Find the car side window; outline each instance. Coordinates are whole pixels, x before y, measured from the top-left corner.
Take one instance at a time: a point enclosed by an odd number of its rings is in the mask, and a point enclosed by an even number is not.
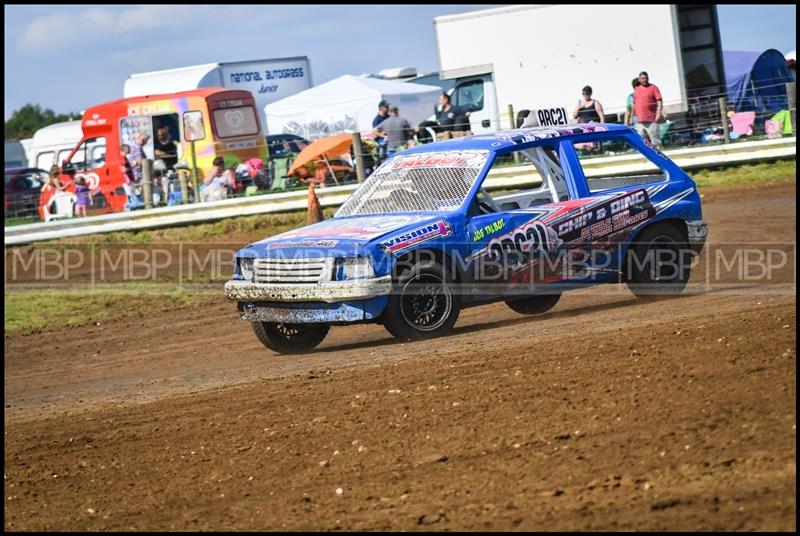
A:
[[[596,193],[619,188],[663,182],[667,179],[667,173],[642,153],[639,148],[623,137],[614,137],[605,139],[601,142],[579,143],[573,144],[586,177],[590,193]],[[610,156],[616,159],[618,164],[615,168],[624,169],[624,173],[617,172],[612,176],[605,172],[602,167],[593,165],[594,151],[602,148],[603,156]]]
[[[496,159],[488,174],[483,186],[491,188],[492,183],[512,175],[519,186],[493,194],[484,194],[491,198],[492,203],[504,211],[529,208],[535,206],[569,200],[569,192],[557,149],[551,146],[540,146],[528,149],[520,150]]]

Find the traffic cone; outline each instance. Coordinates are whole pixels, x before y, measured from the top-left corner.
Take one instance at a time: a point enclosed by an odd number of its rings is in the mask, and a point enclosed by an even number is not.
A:
[[[316,223],[324,220],[324,215],[315,191],[315,185],[309,184],[308,199],[307,224],[311,224]]]

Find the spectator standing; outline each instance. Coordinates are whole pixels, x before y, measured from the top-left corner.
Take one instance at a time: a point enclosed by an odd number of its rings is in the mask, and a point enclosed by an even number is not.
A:
[[[60,181],[60,169],[58,165],[54,164],[50,168],[47,182],[43,185],[42,190],[45,191],[52,191],[54,194],[64,189]]]
[[[380,125],[383,121],[389,117],[389,103],[385,100],[381,100],[378,105],[378,112],[373,120],[372,125],[373,129]]]
[[[134,143],[128,156],[134,177],[136,183],[140,183],[143,176],[142,165],[143,167],[143,161],[146,157],[144,146],[149,139],[149,135],[141,132],[137,132],[134,136]]]
[[[131,197],[135,195],[134,188],[135,179],[129,157],[131,150],[130,145],[126,144],[121,144],[120,162],[120,166],[124,179],[123,187],[127,196]]]
[[[667,118],[662,108],[662,96],[657,86],[649,83],[649,76],[647,72],[642,71],[638,77],[640,85],[634,89],[634,98],[633,109],[638,121],[636,127],[637,132],[644,138],[646,133],[652,145],[657,148],[661,149],[662,143],[658,135],[658,123]]]
[[[577,119],[579,123],[605,122],[605,116],[602,106],[600,102],[592,98],[593,89],[587,85],[582,90],[582,99],[579,100],[573,113],[573,118]]]
[[[157,129],[157,134],[154,146],[155,159],[163,159],[167,169],[173,169],[177,162],[178,157],[176,144],[171,138],[168,126],[162,126]]]
[[[76,198],[75,205],[76,215],[86,217],[87,215],[87,207],[93,202],[90,189],[87,185],[84,177],[80,176],[75,181],[76,186],[75,191]]]
[[[630,126],[634,126],[638,120],[633,112],[634,93],[636,89],[640,84],[639,79],[635,77],[632,81],[632,87],[634,92],[630,93],[627,98],[625,111],[624,118],[624,124]]]
[[[377,127],[385,120],[389,117],[389,103],[385,100],[381,100],[378,105],[378,112],[372,122],[373,132],[376,132]],[[376,137],[377,150],[378,154],[378,158],[381,162],[385,158],[387,146],[386,143],[387,140],[383,137]]]
[[[389,117],[380,123],[376,129],[376,132],[387,140],[387,157],[391,157],[399,150],[403,150],[406,144],[411,137],[412,128],[410,124],[406,119],[399,115],[399,108],[392,104],[389,108]]]
[[[440,105],[436,112],[436,119],[438,124],[437,135],[437,140],[441,141],[442,140],[451,139],[453,129],[456,119],[456,111],[452,104],[451,96],[446,93],[442,93],[439,98],[439,103]]]

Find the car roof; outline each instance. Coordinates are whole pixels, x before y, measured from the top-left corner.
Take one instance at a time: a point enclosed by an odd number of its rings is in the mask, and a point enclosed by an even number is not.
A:
[[[520,144],[551,139],[576,137],[583,134],[599,132],[625,132],[630,131],[629,127],[617,124],[592,123],[550,127],[540,127],[522,128],[498,131],[493,133],[475,135],[458,138],[417,146],[402,152],[406,154],[451,150],[480,150],[499,151]]]
[[[266,136],[267,141],[309,141],[301,136],[294,134],[271,134]]]
[[[19,167],[15,167],[11,168],[5,168],[5,175],[14,174],[22,174],[39,173],[43,173],[47,174],[48,172],[44,170],[39,168]]]

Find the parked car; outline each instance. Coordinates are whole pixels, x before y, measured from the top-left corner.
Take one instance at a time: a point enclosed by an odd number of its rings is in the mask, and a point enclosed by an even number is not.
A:
[[[6,217],[19,217],[36,216],[37,214],[41,190],[48,178],[48,173],[44,170],[36,168],[9,168],[5,170],[4,193],[4,206]]]
[[[377,321],[399,340],[420,339],[444,334],[454,325],[462,308],[501,300],[521,314],[540,314],[555,306],[564,291],[602,283],[625,282],[635,295],[680,293],[688,281],[692,257],[702,249],[707,233],[695,182],[672,161],[644,141],[629,127],[607,123],[516,129],[422,145],[399,153],[384,163],[342,204],[333,218],[247,245],[236,253],[233,276],[225,285],[226,296],[237,303],[241,319],[250,321],[259,341],[280,354],[310,351],[322,341],[332,325]],[[611,143],[623,144],[631,155],[626,161],[627,175],[586,178],[576,145]],[[501,176],[506,168],[496,169],[495,163],[511,161],[516,154],[526,164],[516,168],[502,195],[491,195],[484,187],[487,177]],[[524,177],[528,181],[509,192]]]
[[[278,157],[287,157],[292,153],[297,154],[310,144],[308,140],[298,135],[292,134],[276,134],[272,135],[266,135],[269,157],[270,159]]]

